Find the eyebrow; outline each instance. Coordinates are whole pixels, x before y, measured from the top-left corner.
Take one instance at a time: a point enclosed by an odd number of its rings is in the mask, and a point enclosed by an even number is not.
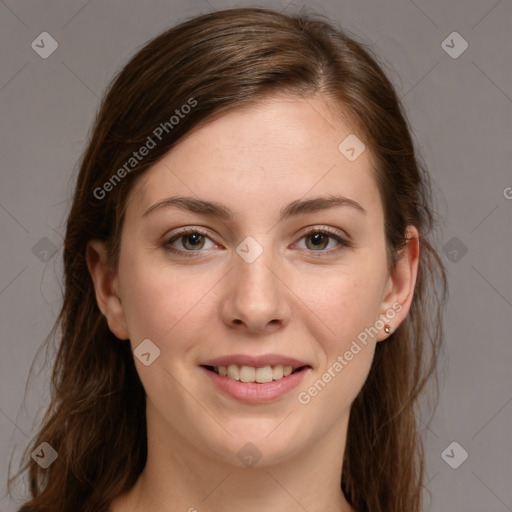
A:
[[[233,220],[233,214],[226,206],[221,203],[213,201],[208,201],[192,197],[180,196],[171,196],[158,201],[147,209],[141,217],[145,217],[151,213],[165,208],[176,207],[189,212],[215,217],[228,221]],[[296,200],[283,207],[280,211],[280,221],[293,217],[317,211],[321,211],[337,207],[347,206],[351,207],[365,215],[367,214],[366,210],[357,202],[347,197],[336,195],[332,195],[304,200]]]

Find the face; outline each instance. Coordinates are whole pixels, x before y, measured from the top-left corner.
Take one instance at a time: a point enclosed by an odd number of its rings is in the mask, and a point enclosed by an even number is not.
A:
[[[368,375],[376,344],[387,337],[382,324],[390,324],[394,330],[405,316],[415,277],[406,264],[403,273],[394,277],[387,274],[383,211],[368,149],[350,160],[338,147],[354,130],[348,121],[332,118],[331,110],[322,98],[276,97],[245,109],[235,111],[194,131],[141,177],[130,192],[122,233],[119,265],[113,280],[113,294],[99,299],[112,330],[119,338],[129,338],[133,350],[145,353],[146,365],[136,356],[135,364],[146,392],[148,429],[154,429],[171,450],[176,440],[211,457],[241,466],[244,462],[235,454],[250,441],[268,461],[280,461],[311,447],[347,422],[351,405]],[[349,199],[328,203],[327,197]],[[166,201],[177,196],[193,200]]]

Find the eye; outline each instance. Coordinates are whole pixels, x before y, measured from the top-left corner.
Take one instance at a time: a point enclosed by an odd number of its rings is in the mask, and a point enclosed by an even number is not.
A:
[[[305,239],[306,250],[310,250],[312,252],[329,253],[336,252],[346,247],[351,247],[354,245],[343,238],[338,230],[328,227],[323,227],[321,228],[317,228],[311,229],[304,233],[301,239]],[[331,240],[335,240],[337,242],[337,246],[328,250],[323,250],[328,247]]]
[[[187,253],[200,251],[200,250],[205,248],[207,249],[212,247],[214,245],[205,247],[205,240],[209,238],[206,232],[198,228],[187,228],[175,234],[165,242],[165,248],[173,252],[180,253]],[[181,244],[182,248],[177,248],[173,245],[177,242]]]

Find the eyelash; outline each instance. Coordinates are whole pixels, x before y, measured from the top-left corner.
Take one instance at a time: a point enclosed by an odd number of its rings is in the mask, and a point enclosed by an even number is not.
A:
[[[340,245],[338,248],[327,250],[309,251],[305,249],[315,257],[321,257],[326,254],[331,254],[336,253],[344,249],[354,247],[353,243],[343,238],[339,235],[338,231],[332,228],[326,226],[319,228],[314,228],[309,230],[303,234],[300,239],[316,234],[323,234],[335,239]],[[199,234],[204,236],[210,238],[209,234],[204,230],[200,228],[185,228],[182,230],[175,233],[163,243],[164,249],[170,252],[187,257],[200,257],[204,250],[199,249],[195,251],[183,250],[174,248],[171,244],[181,237],[192,234]]]

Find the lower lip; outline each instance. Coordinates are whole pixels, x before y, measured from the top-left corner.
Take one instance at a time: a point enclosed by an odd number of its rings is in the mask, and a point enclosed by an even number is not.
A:
[[[265,383],[246,383],[232,379],[228,377],[220,375],[203,367],[200,367],[219,388],[228,395],[240,401],[248,403],[266,403],[278,399],[299,385],[302,380],[311,369],[309,367],[289,375],[278,380]]]

